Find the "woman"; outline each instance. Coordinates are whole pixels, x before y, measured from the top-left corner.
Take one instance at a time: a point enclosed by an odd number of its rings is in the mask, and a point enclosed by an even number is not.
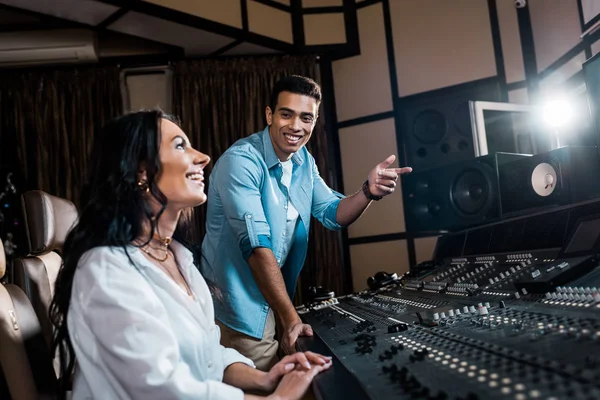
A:
[[[203,170],[210,160],[208,156],[192,148],[186,135],[170,117],[158,111],[146,111],[127,115],[108,123],[94,148],[95,161],[91,165],[92,174],[79,221],[70,233],[64,247],[64,265],[57,280],[50,313],[55,327],[55,344],[60,350],[63,376],[70,376],[75,354],[78,366],[73,391],[73,399],[97,397],[104,399],[138,398],[143,399],[246,399],[260,398],[242,391],[273,393],[267,398],[280,399],[300,399],[315,375],[331,365],[331,359],[312,353],[298,353],[284,358],[267,373],[256,370],[251,362],[234,350],[219,346],[220,332],[214,322],[213,306],[209,287],[195,266],[194,257],[182,237],[182,222],[186,211],[206,201]]]

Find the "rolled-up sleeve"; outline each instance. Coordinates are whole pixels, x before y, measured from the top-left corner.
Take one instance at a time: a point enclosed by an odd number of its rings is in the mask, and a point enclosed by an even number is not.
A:
[[[72,320],[74,326],[69,326],[74,335],[89,329],[96,341],[82,344],[95,355],[95,364],[101,368],[112,388],[121,398],[142,399],[220,399],[224,400],[243,399],[243,392],[239,389],[216,380],[199,380],[190,370],[189,366],[181,360],[177,340],[169,326],[164,324],[169,318],[165,307],[158,298],[152,296],[153,292],[148,283],[131,265],[125,268],[121,265],[123,261],[111,253],[106,252],[86,259],[82,268],[81,261],[76,280],[77,293],[84,293],[81,298],[84,315]]]
[[[345,196],[328,187],[321,177],[317,166],[311,155],[309,160],[312,168],[313,192],[311,214],[318,220],[328,229],[333,230],[338,230],[343,227],[337,223],[337,209],[341,200]]]
[[[251,367],[255,367],[254,363],[249,359],[240,354],[236,349],[228,348],[221,346],[222,349],[223,361],[224,370],[225,369],[232,364],[237,363],[242,363],[247,365]]]
[[[234,233],[243,256],[247,260],[250,256],[254,248],[263,247],[272,249],[270,228],[266,218],[261,199],[260,186],[264,173],[256,159],[250,154],[243,150],[226,152],[219,160],[219,164],[213,172],[214,177],[210,182],[215,185],[220,198],[225,215]]]

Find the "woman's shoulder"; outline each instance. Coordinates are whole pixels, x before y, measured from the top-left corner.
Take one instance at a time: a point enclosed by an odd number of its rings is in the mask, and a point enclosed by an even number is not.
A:
[[[132,246],[121,247],[117,246],[98,246],[86,251],[80,258],[78,262],[78,270],[87,270],[92,273],[101,273],[101,271],[111,271],[116,272],[116,270],[131,270],[131,264],[134,263],[135,254],[138,250]]]

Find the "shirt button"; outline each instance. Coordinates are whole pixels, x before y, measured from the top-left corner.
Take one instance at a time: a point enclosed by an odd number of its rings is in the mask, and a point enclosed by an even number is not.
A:
[[[251,215],[247,215],[246,217],[247,219],[251,219],[253,217]]]
[[[283,232],[283,236],[285,237],[286,236],[286,232]]]
[[[278,262],[276,263],[280,263],[280,259],[275,260]]]
[[[286,204],[284,207],[287,211],[288,207]]]

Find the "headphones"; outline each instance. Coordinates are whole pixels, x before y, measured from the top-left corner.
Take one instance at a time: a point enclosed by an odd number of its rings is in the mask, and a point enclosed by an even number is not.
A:
[[[316,302],[317,301],[322,301],[332,299],[335,295],[334,291],[329,290],[321,286],[310,286],[308,290],[308,296],[311,300],[312,301]]]
[[[374,290],[379,289],[388,285],[396,281],[398,277],[396,273],[391,274],[383,271],[378,271],[375,275],[368,278],[367,280],[367,284],[369,288]]]

